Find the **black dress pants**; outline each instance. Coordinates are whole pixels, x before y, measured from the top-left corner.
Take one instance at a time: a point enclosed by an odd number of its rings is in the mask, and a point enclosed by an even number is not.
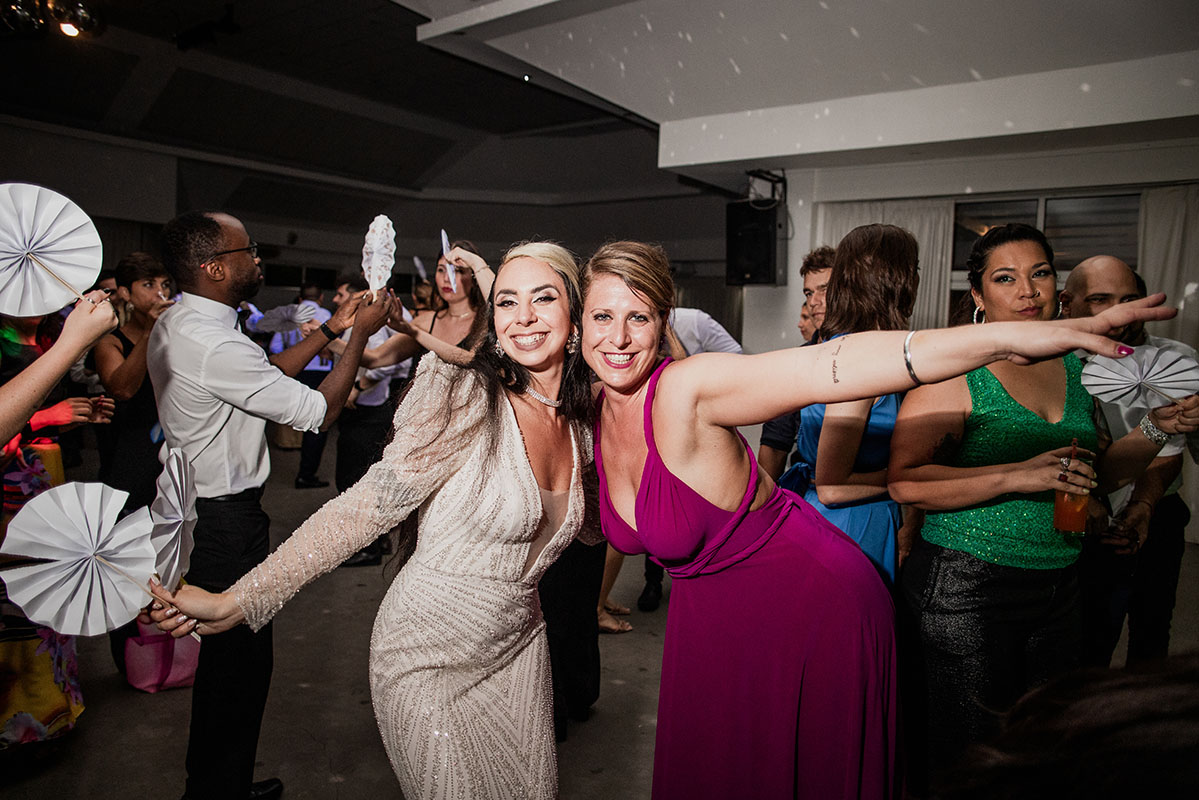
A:
[[[304,431],[302,438],[299,467],[297,478],[316,479],[327,440],[327,431]],[[312,389],[316,389],[331,372],[316,370],[303,370],[297,376],[297,380]]]
[[[1159,500],[1150,520],[1148,538],[1138,553],[1121,555],[1096,540],[1088,540],[1079,563],[1083,594],[1083,661],[1086,666],[1109,667],[1127,615],[1129,630],[1127,666],[1131,667],[1167,658],[1173,609],[1185,544],[1184,533],[1190,518],[1190,512],[1184,501],[1175,493]]]
[[[247,798],[252,783],[257,743],[274,663],[270,624],[256,634],[243,624],[229,631],[203,637],[192,695],[192,705],[186,765],[186,797],[192,800],[227,800]],[[222,500],[198,499],[193,549],[187,581],[210,591],[224,591],[269,554],[269,518],[260,506],[260,489]]]

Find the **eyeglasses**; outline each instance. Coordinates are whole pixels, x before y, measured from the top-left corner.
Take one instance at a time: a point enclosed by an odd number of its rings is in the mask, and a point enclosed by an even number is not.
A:
[[[211,255],[210,257],[205,263],[210,262],[221,256],[245,251],[248,252],[251,258],[257,258],[257,254],[258,244],[252,241],[247,247],[239,248],[223,251],[221,251]]]

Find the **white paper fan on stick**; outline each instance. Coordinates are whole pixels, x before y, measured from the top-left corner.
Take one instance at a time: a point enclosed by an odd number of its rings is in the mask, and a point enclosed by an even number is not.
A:
[[[376,292],[384,288],[390,278],[394,266],[395,246],[395,230],[391,220],[386,215],[377,215],[368,228],[363,248],[362,269],[370,289]]]
[[[171,448],[157,483],[157,496],[149,508],[152,524],[151,541],[156,553],[155,568],[162,586],[172,592],[176,590],[181,579],[187,572],[194,543],[193,532],[197,519],[196,508],[195,470],[180,448]]]
[[[40,560],[36,563],[6,569],[2,574],[10,597],[32,621],[67,635],[97,635],[124,625],[133,619],[150,598],[146,586],[155,569],[155,554],[150,539],[152,525],[147,507],[116,521],[128,494],[99,483],[70,483],[47,490],[29,501],[11,521],[0,553]]]
[[[452,292],[458,292],[458,285],[455,264],[449,259],[449,254],[452,249],[449,240],[448,235],[445,229],[441,229],[440,233],[442,249],[442,254],[446,260],[446,274]]]
[[[65,196],[40,186],[21,183],[0,183],[0,313],[12,316],[38,316],[58,310],[73,300],[82,297],[82,292],[93,284],[101,268],[102,244],[95,226],[85,212]]]
[[[1140,346],[1130,355],[1119,360],[1097,355],[1089,359],[1082,372],[1081,380],[1088,392],[1102,401],[1126,407],[1150,409],[1176,402],[1188,395],[1199,392],[1199,361],[1177,352],[1152,346]]]

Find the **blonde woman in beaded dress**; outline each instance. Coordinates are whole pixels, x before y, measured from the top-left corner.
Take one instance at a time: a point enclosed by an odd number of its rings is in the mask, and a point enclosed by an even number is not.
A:
[[[538,578],[584,526],[584,475],[591,463],[589,373],[578,352],[581,307],[575,261],[561,246],[532,242],[509,250],[497,272],[486,337],[470,366],[458,368],[428,354],[395,417],[395,438],[361,481],[317,512],[265,561],[221,595],[186,586],[173,596],[156,587],[160,597],[190,617],[183,622],[169,609],[154,611],[160,627],[180,636],[195,630],[207,637],[244,621],[257,630],[299,590],[415,511],[420,515],[415,549],[384,598],[372,632],[370,678],[375,713],[388,754],[406,798],[556,798],[557,780],[547,646],[536,590]]]

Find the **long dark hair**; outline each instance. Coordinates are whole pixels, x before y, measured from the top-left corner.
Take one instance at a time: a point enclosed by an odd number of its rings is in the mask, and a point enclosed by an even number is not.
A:
[[[475,313],[475,317],[464,344],[468,348],[476,344],[484,334],[485,326],[490,323],[482,319],[484,315],[479,313],[487,304],[487,299],[484,298],[476,280],[472,276],[471,287],[467,294],[468,302]],[[449,305],[439,291],[432,291],[430,301],[430,307],[435,316],[443,311],[448,311]],[[458,247],[481,257],[478,247],[469,240],[456,240],[451,243],[451,249]]]
[[[871,330],[902,330],[907,328],[914,305],[918,283],[918,244],[910,232],[897,226],[885,224],[868,224],[852,229],[837,245],[826,297],[826,312],[820,333],[826,338],[840,334]]]
[[[476,324],[482,318],[485,331],[470,363],[454,373],[447,395],[453,398],[460,381],[478,379],[487,395],[490,412],[483,435],[491,442],[486,449],[491,457],[496,451],[495,443],[503,413],[504,389],[522,393],[529,385],[530,377],[527,369],[496,350],[497,340],[494,329],[494,283],[492,293],[485,307],[485,313],[476,315]],[[496,269],[497,277],[507,263],[519,257],[527,256],[547,263],[562,279],[570,307],[570,319],[577,332],[582,332],[582,306],[578,265],[576,259],[568,250],[553,242],[523,242],[510,248]],[[567,352],[559,395],[561,404],[556,412],[571,421],[589,425],[593,419],[594,408],[591,397],[591,374],[581,354],[581,346],[573,353]],[[415,550],[418,524],[416,511],[392,530],[395,556],[388,562],[388,569],[398,571]],[[439,422],[429,431],[426,447],[438,440],[448,426],[450,418],[462,409],[450,408],[447,402],[442,409]],[[494,468],[490,456],[483,466],[484,471]],[[405,402],[406,390],[399,403]]]
[[[484,377],[493,406],[498,403],[501,391],[505,388],[519,394],[529,387],[530,377],[528,370],[497,348],[497,338],[494,327],[494,284],[486,307],[484,333],[469,367]],[[519,243],[508,250],[497,269],[497,277],[507,263],[519,257],[529,257],[546,263],[563,280],[570,311],[570,319],[575,332],[581,337],[582,325],[582,305],[579,270],[574,255],[556,243],[539,241]],[[590,370],[583,358],[580,345],[567,352],[560,389],[558,414],[572,420],[590,421],[593,413]]]

